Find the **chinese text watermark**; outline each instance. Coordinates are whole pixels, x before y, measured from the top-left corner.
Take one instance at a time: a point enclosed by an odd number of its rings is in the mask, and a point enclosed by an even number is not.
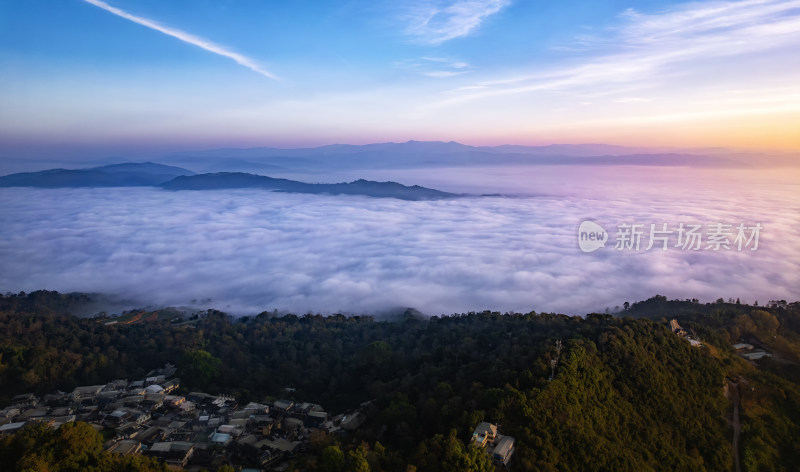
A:
[[[672,224],[663,223],[635,224],[622,223],[617,225],[613,248],[620,251],[626,250],[635,251],[665,251],[669,249],[687,251],[698,251],[703,250],[712,251],[731,250],[740,252],[745,250],[756,251],[759,246],[759,238],[763,227],[760,222],[750,225],[742,223],[734,224],[716,222],[707,224],[685,223]],[[583,252],[592,252],[605,246],[611,238],[608,231],[594,221],[586,220],[581,223],[578,230],[578,245]]]

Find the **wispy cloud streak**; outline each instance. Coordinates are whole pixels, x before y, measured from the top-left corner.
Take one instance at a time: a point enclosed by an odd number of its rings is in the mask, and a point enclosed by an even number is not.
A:
[[[395,67],[415,72],[425,76],[436,78],[446,78],[455,76],[470,72],[471,68],[470,64],[466,62],[445,57],[422,57],[417,60],[409,61],[401,61],[394,63]]]
[[[641,87],[651,87],[675,79],[675,75],[691,73],[693,66],[706,64],[710,60],[729,58],[793,47],[800,43],[800,0],[752,0],[736,2],[714,2],[710,5],[691,3],[658,14],[645,14],[629,9],[622,15],[626,22],[617,30],[614,40],[583,38],[583,47],[605,49],[602,53],[586,51],[589,55],[580,62],[553,68],[533,74],[514,77],[500,77],[450,91],[451,98],[443,103],[449,103],[478,98],[549,91],[574,91],[582,95],[608,95]],[[799,73],[799,68],[787,65],[784,72]]]
[[[486,18],[498,12],[511,2],[507,0],[457,0],[459,1],[439,2],[426,2],[416,8],[412,15],[412,20],[407,29],[407,33],[424,43],[437,45],[449,40],[469,35],[482,24]]]
[[[161,25],[152,20],[134,15],[118,8],[112,6],[100,0],[83,0],[86,2],[118,16],[151,29],[158,31],[164,34],[201,48],[212,53],[231,59],[238,64],[270,79],[277,79],[277,77],[263,68],[253,59],[238,53],[232,51],[224,47],[207,40],[179,30]]]

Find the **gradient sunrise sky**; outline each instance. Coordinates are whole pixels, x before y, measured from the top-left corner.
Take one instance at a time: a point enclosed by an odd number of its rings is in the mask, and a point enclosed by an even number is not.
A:
[[[714,146],[800,150],[800,0],[697,1],[570,0],[555,2],[520,0],[287,1],[151,0],[0,0],[0,157],[105,156],[235,146],[301,147],[326,144],[418,140],[454,140],[474,145],[602,142],[621,145]]]

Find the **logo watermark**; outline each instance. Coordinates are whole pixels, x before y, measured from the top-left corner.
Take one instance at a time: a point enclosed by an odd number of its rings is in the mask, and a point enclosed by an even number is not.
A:
[[[582,252],[592,252],[602,247],[604,247],[608,239],[608,232],[601,226],[593,221],[587,220],[581,223],[578,230],[579,240],[577,241]]]
[[[615,226],[616,232],[613,249],[621,251],[627,250],[634,251],[668,250],[697,251],[703,250],[718,251],[724,250],[741,252],[746,250],[755,251],[759,248],[759,239],[763,226],[759,223],[748,225],[743,223],[733,224],[716,222],[707,224],[685,223],[671,224],[663,223],[637,224],[620,223]],[[605,247],[610,238],[609,232],[596,222],[587,219],[578,226],[578,245],[581,251],[588,253]]]

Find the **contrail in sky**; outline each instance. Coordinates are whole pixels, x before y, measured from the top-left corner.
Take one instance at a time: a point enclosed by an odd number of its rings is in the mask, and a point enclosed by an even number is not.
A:
[[[252,59],[227,49],[226,48],[204,39],[176,29],[165,27],[151,20],[133,15],[123,10],[114,7],[100,0],[83,0],[86,2],[103,9],[111,13],[136,23],[160,32],[218,55],[231,59],[237,63],[252,70],[253,71],[271,79],[277,79],[277,77],[262,68]]]

